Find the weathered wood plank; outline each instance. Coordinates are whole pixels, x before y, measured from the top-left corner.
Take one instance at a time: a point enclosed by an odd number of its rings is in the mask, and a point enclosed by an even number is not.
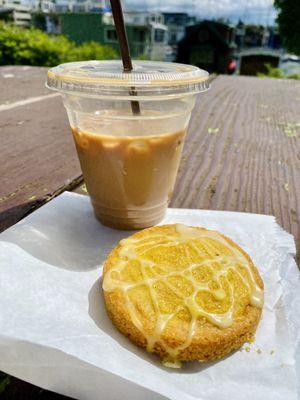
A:
[[[5,111],[0,111],[1,171],[0,200],[0,230],[4,229],[21,219],[32,208],[42,204],[47,200],[65,189],[74,187],[81,179],[81,172],[67,118],[65,110],[59,97],[55,97]]]
[[[300,209],[300,82],[242,77],[219,76],[213,83],[210,91],[199,96],[191,119],[188,136],[186,140],[171,207],[236,211],[275,215],[276,219],[286,230],[294,235],[298,249],[298,258],[300,250],[300,227],[299,223]],[[75,191],[82,194],[86,194],[81,185]]]
[[[35,67],[0,67],[0,138],[1,148],[0,163],[1,167],[0,190],[0,231],[5,229],[17,222],[30,212],[63,191],[77,186],[81,180],[81,174],[66,115],[60,98],[43,98],[50,95],[50,91],[45,87],[46,69]],[[44,390],[11,377],[11,382],[2,395],[3,399],[21,398],[40,398],[45,400],[64,399],[68,398],[58,394]],[[34,101],[23,106],[17,105],[24,101]]]
[[[279,223],[289,232],[295,236],[299,253],[300,247],[300,227],[299,223],[300,207],[300,82],[274,79],[261,79],[257,78],[220,76],[213,83],[211,91],[200,96],[193,114],[171,206],[175,207],[241,211],[275,215]]]
[[[199,96],[192,118],[171,206],[178,207],[241,211],[274,214],[283,227],[294,235],[300,251],[300,229],[299,225],[300,205],[300,119],[299,115],[300,101],[300,82],[253,78],[221,76],[213,82],[211,91]],[[1,171],[0,200],[0,230],[12,225],[33,209],[65,190],[77,186],[76,192],[85,193],[78,184],[81,180],[81,174],[65,111],[59,98],[50,98],[0,112]],[[0,69],[0,106],[29,98],[46,95],[48,91],[44,88],[45,70],[39,68],[5,67]],[[1,77],[1,73],[18,75],[17,85],[13,77]],[[45,398],[60,398],[60,396],[46,392]],[[33,390],[31,385],[24,384],[28,391]]]
[[[47,68],[24,66],[4,66],[0,68],[0,106],[4,104],[10,104],[14,102],[38,96],[48,95],[50,92],[45,86]]]
[[[281,225],[295,236],[299,249],[300,235],[299,227],[300,153],[299,136],[300,132],[298,112],[300,101],[300,83],[296,81],[221,76],[214,81],[210,92],[200,95],[193,113],[172,203],[173,207],[197,208],[240,211],[274,214]],[[67,185],[80,178],[80,171],[71,137],[65,112],[58,97],[1,112],[1,135],[4,139],[4,150],[5,182],[1,187],[1,198],[0,209],[7,211],[12,218],[4,224],[3,228],[17,221],[34,206],[41,204],[48,198],[64,190]],[[7,214],[2,214],[2,218],[6,218]]]

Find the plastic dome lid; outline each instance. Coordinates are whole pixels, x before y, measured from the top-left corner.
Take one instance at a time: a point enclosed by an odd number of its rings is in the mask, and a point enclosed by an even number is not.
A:
[[[194,66],[190,65],[175,63],[150,61],[133,61],[133,71],[124,73],[121,60],[111,60],[109,61],[87,61],[62,64],[49,70],[47,78],[47,87],[51,89],[66,93],[95,97],[111,97],[132,98],[128,91],[134,91],[134,95],[139,99],[146,97],[180,97],[186,95],[199,93],[205,91],[209,88],[209,84],[208,80],[209,76],[208,72]]]

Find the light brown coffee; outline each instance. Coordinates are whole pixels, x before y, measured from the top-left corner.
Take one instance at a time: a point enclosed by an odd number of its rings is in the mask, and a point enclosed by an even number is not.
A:
[[[137,229],[151,226],[159,222],[162,218],[170,200],[174,186],[186,131],[147,136],[137,135],[133,137],[127,136],[113,136],[72,129],[73,134],[84,178],[94,209],[96,217],[104,224],[118,229]]]

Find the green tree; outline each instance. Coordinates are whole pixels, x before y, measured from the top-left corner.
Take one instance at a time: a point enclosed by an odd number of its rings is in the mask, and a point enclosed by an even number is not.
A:
[[[283,42],[287,50],[293,53],[300,55],[300,0],[274,0],[274,6],[278,9],[279,13],[277,18],[277,22],[279,26],[279,30],[281,37],[282,35]]]
[[[78,46],[62,35],[49,35],[37,29],[26,29],[17,27],[11,24],[0,22],[0,65],[20,65],[43,66],[52,66],[60,63],[77,60],[98,59],[110,59],[117,58],[117,52],[109,46],[91,42],[82,44]]]

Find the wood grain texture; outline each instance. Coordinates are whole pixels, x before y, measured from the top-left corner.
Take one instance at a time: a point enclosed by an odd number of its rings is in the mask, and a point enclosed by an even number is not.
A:
[[[178,207],[252,212],[275,215],[281,225],[295,236],[299,255],[300,245],[300,229],[299,225],[300,201],[300,82],[257,78],[220,76],[214,80],[210,91],[199,96],[193,113],[171,206]],[[1,173],[0,196],[0,230],[12,225],[34,209],[65,190],[77,187],[77,192],[86,193],[78,184],[81,180],[81,173],[70,132],[66,114],[60,98],[52,98],[0,112]],[[0,105],[49,94],[44,85],[46,70],[42,68],[26,67],[1,67],[0,72]],[[15,381],[4,394],[4,398],[28,398],[63,399],[59,395],[46,392],[44,398],[39,391],[35,398],[32,393],[37,389],[28,384],[19,383],[21,390]]]
[[[210,91],[199,95],[191,120],[190,126],[171,206],[176,207],[241,211],[275,215],[279,223],[288,231],[294,234],[299,251],[300,243],[299,217],[300,213],[300,115],[300,82],[265,78],[219,76],[214,80]],[[34,208],[66,189],[74,187],[81,179],[81,172],[70,133],[66,113],[59,98],[53,98],[1,112],[0,137],[2,146],[1,159],[1,193],[0,210],[2,210],[0,225],[3,229],[16,222]],[[30,78],[35,82],[32,87],[40,88],[44,86],[45,70],[41,68]],[[30,95],[22,92],[21,99],[43,94],[33,89]],[[25,69],[22,73],[29,74],[30,70]],[[19,71],[13,67],[16,75]]]
[[[0,165],[0,232],[17,222],[29,213],[63,191],[77,186],[81,180],[81,173],[66,114],[61,99],[57,97],[43,100],[28,105],[15,107],[5,111],[0,111],[0,140],[1,146]],[[17,67],[0,67],[0,107],[7,105],[14,106],[15,102],[49,95],[50,91],[45,87],[46,69],[35,67]],[[63,400],[67,397],[37,387],[10,376],[10,383],[1,395],[1,399],[16,399]]]
[[[173,207],[238,211],[275,215],[277,220],[286,230],[294,235],[299,253],[300,247],[300,229],[299,225],[300,203],[300,82],[265,78],[219,76],[213,83],[210,91],[199,96],[192,116],[171,206]]]
[[[274,215],[278,223],[287,231],[293,234],[296,242],[298,259],[300,262],[300,227],[299,223],[300,207],[300,82],[265,78],[219,76],[214,80],[210,91],[199,95],[192,115],[172,200],[170,207],[235,211]],[[84,186],[80,185],[75,191],[81,194],[87,194]]]
[[[18,221],[30,211],[64,190],[73,187],[81,181],[81,172],[66,113],[59,96],[5,111],[0,112],[0,134],[1,148],[0,163],[1,167],[0,202],[0,230],[4,229]]]
[[[51,93],[45,86],[47,72],[47,68],[24,66],[4,66],[0,68],[0,105],[7,104],[37,96],[47,95]]]

